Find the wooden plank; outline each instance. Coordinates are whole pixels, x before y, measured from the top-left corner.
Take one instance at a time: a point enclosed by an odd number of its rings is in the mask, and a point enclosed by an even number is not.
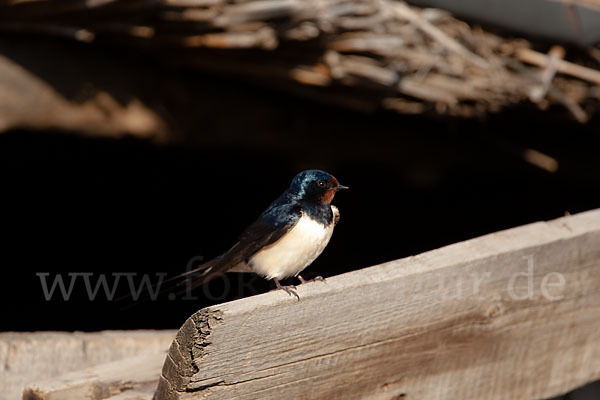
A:
[[[596,0],[530,0],[526,1],[510,0],[488,0],[484,2],[477,0],[457,0],[453,1],[439,0],[409,0],[409,3],[424,7],[438,7],[449,11],[463,18],[467,18],[475,22],[490,24],[518,33],[545,38],[551,40],[576,44],[582,46],[592,46],[600,40],[600,1]]]
[[[0,400],[10,400],[20,398],[27,383],[38,382],[96,365],[115,361],[135,356],[151,354],[167,350],[177,331],[169,330],[157,331],[108,331],[88,333],[80,332],[8,332],[0,333]]]
[[[158,387],[157,399],[393,399],[539,399],[561,394],[600,377],[600,209],[577,215],[503,231],[422,254],[330,278],[325,282],[309,283],[298,288],[299,301],[277,291],[200,310],[183,325],[171,347]]]
[[[23,400],[79,400],[83,399],[92,400],[110,399],[115,400],[152,400],[165,356],[165,351],[157,353],[135,357],[99,365],[80,371],[74,372],[55,378],[29,385],[23,392]]]

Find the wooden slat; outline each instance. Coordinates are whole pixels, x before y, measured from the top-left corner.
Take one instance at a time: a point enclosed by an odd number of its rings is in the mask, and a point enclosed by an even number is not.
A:
[[[600,377],[600,209],[548,222],[541,222],[485,236],[415,256],[300,286],[298,290],[300,301],[277,291],[204,309],[192,316],[182,327],[171,347],[158,387],[157,399],[441,399],[540,399],[560,394]],[[514,296],[528,295],[529,278],[515,274],[529,272],[529,257],[533,257],[532,298],[516,299],[507,288],[514,276]],[[564,278],[564,286],[551,286],[559,283],[556,272]],[[540,288],[545,279],[547,284],[545,294]]]
[[[152,400],[165,355],[164,351],[99,365],[93,367],[29,385],[23,392],[23,400],[100,400],[104,399],[121,400]]]
[[[81,332],[0,332],[0,400],[11,400],[21,398],[25,386],[33,382],[39,382],[54,378],[75,371],[79,371],[90,367],[136,356],[152,354],[167,350],[176,333],[174,330],[155,331],[151,330],[134,330],[130,331],[108,331],[87,333]]]

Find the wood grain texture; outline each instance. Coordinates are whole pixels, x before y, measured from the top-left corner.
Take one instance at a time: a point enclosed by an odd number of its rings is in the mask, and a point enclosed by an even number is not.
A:
[[[103,399],[120,400],[151,400],[153,397],[164,356],[164,352],[158,352],[98,365],[93,367],[29,385],[23,392],[23,400],[99,400]]]
[[[184,324],[172,345],[159,382],[157,399],[429,399],[538,399],[560,394],[600,377],[600,209],[577,215],[503,231],[422,254],[330,278],[326,281],[307,284],[298,287],[299,301],[277,291],[200,310]],[[529,281],[534,289],[531,298],[519,299],[528,296]],[[564,285],[559,286],[557,272],[564,278]],[[513,276],[513,292],[508,291]],[[546,292],[540,288],[545,280]],[[528,277],[531,260],[532,275]]]
[[[106,331],[89,333],[79,332],[0,332],[0,400],[11,400],[20,398],[26,385],[53,379],[71,372],[86,369],[95,365],[104,364],[136,356],[152,354],[166,351],[176,334],[174,330],[153,331],[148,329],[137,331]]]

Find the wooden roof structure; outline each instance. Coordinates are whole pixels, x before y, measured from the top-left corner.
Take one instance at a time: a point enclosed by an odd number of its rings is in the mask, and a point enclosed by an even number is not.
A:
[[[427,113],[467,117],[480,116],[522,103],[533,103],[544,109],[553,103],[564,106],[578,122],[585,122],[597,112],[600,95],[600,50],[592,48],[574,52],[560,46],[536,48],[526,39],[500,36],[456,18],[444,10],[410,6],[401,1],[389,0],[165,0],[143,1],[103,0],[0,0],[0,32],[58,36],[89,44],[102,43],[126,48],[146,54],[166,64],[240,78],[317,100],[367,112],[384,109],[411,114]]]

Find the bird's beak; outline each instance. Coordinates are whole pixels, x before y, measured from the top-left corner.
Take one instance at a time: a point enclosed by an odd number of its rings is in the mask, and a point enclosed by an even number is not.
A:
[[[339,185],[339,183],[334,189],[337,191],[347,189],[349,189],[349,187],[343,185]]]

